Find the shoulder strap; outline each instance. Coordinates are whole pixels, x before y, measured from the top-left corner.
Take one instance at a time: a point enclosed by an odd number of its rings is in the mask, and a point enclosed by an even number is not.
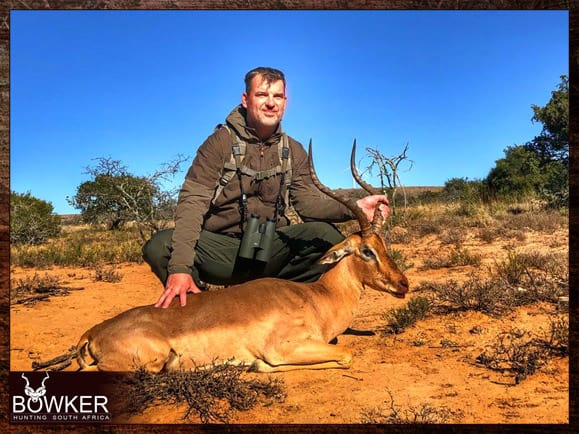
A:
[[[285,204],[289,204],[289,186],[291,183],[292,172],[291,163],[291,154],[287,136],[284,132],[281,139],[278,144],[278,148],[281,164],[271,169],[260,171],[256,171],[243,165],[247,145],[227,124],[219,124],[215,129],[225,128],[229,133],[233,139],[232,150],[230,160],[224,163],[223,171],[213,197],[212,204],[214,204],[222,192],[225,187],[237,173],[238,170],[245,175],[253,177],[257,180],[265,179],[282,173],[283,183],[286,187],[284,197]]]
[[[212,199],[211,203],[214,204],[222,192],[225,187],[237,173],[237,168],[242,166],[243,161],[246,151],[246,143],[240,139],[235,132],[231,130],[227,124],[218,124],[215,129],[215,131],[221,128],[225,128],[233,139],[232,150],[229,161],[225,161],[222,173]]]
[[[289,187],[291,184],[292,179],[291,156],[287,135],[284,132],[278,145],[278,149],[280,154],[280,158],[282,163],[282,180],[280,186],[280,192],[284,183],[285,185],[285,191],[283,197],[285,203],[285,207],[289,206]]]

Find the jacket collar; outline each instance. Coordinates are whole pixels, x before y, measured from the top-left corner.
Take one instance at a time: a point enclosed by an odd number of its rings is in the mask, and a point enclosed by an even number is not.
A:
[[[246,109],[240,104],[232,110],[226,119],[227,124],[234,129],[237,134],[240,138],[248,143],[260,143],[261,141],[255,130],[247,125],[246,118]],[[282,134],[281,122],[277,127],[276,131],[263,144],[269,145],[278,143]]]

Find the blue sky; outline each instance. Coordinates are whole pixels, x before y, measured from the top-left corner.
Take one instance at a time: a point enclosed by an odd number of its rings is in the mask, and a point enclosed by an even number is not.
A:
[[[507,146],[526,143],[540,132],[541,125],[531,123],[531,104],[544,105],[564,74],[568,76],[568,11],[12,11],[11,16],[10,86],[11,112],[11,190],[32,195],[52,203],[57,214],[78,212],[65,201],[87,177],[84,169],[101,156],[121,160],[134,175],[147,176],[180,153],[194,158],[198,146],[240,101],[245,73],[256,66],[271,66],[284,70],[288,83],[288,105],[282,125],[285,131],[306,146],[313,139],[315,163],[321,181],[333,188],[353,185],[347,167],[353,138],[357,139],[360,158],[366,146],[379,149],[385,156],[397,156],[407,144],[413,167],[400,173],[402,183],[408,186],[441,185],[454,177],[484,178]],[[173,184],[179,186],[188,167],[186,162]]]

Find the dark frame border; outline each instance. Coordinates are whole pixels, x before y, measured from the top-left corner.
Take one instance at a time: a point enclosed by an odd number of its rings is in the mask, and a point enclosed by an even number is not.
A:
[[[577,110],[579,60],[578,9],[576,0],[396,0],[388,1],[370,0],[146,0],[4,0],[0,6],[0,289],[0,431],[5,432],[25,431],[21,427],[10,425],[8,421],[9,408],[8,385],[9,363],[9,331],[10,317],[9,300],[10,268],[9,218],[10,170],[10,66],[9,62],[10,44],[10,10],[47,10],[51,9],[72,10],[181,10],[271,9],[284,10],[345,10],[350,9],[383,10],[424,9],[449,10],[569,10],[569,61],[570,97],[570,186],[569,257],[571,297],[570,312],[570,358],[569,425],[460,425],[428,426],[428,432],[550,432],[572,432],[577,422],[578,405],[577,396],[577,284],[577,265],[579,257],[575,254],[579,249],[578,217],[576,209],[578,199],[579,169],[577,142],[579,135],[579,118]],[[105,426],[45,425],[41,426],[28,425],[26,431],[60,432],[79,429],[83,432],[102,432],[103,428],[110,432],[162,432],[170,428],[175,433],[196,431],[205,432],[223,431],[248,432],[292,431],[342,431],[363,433],[387,430],[393,432],[426,431],[427,426],[317,425],[313,426],[295,425],[242,426],[160,425],[111,425]]]

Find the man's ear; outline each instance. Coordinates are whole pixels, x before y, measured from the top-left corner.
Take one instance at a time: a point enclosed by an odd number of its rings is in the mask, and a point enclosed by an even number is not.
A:
[[[241,98],[241,103],[243,107],[247,109],[247,100],[248,96],[246,92],[243,92]]]
[[[320,264],[333,264],[339,262],[343,258],[348,255],[352,253],[353,249],[350,243],[346,239],[345,241],[334,246],[317,262]]]

